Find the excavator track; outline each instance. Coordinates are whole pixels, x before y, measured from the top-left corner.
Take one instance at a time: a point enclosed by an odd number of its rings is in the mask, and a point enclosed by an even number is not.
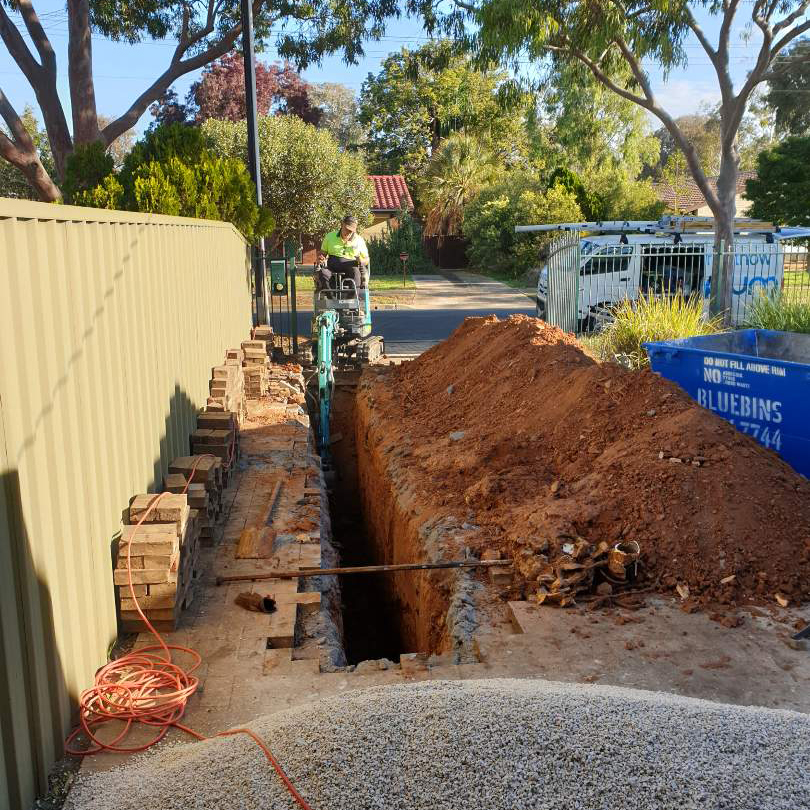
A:
[[[362,364],[372,363],[384,355],[385,347],[384,342],[384,338],[380,336],[371,336],[358,340],[356,356],[358,361]]]

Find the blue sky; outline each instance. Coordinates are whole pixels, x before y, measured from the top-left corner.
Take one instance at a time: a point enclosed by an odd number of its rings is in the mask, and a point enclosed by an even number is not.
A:
[[[174,45],[168,41],[135,44],[115,43],[95,36],[93,53],[98,110],[104,115],[115,116],[124,112],[130,103],[168,64]],[[307,69],[303,75],[311,82],[340,82],[358,92],[368,72],[377,72],[385,57],[403,46],[416,47],[428,39],[417,20],[403,19],[390,22],[383,41],[366,43],[366,57],[356,65],[345,65],[338,56],[324,59],[321,65]],[[671,73],[666,82],[657,68],[648,66],[653,85],[664,106],[677,115],[696,111],[702,104],[716,102],[719,96],[713,70],[707,57],[695,39],[687,45],[690,63],[687,69]],[[41,17],[55,49],[59,63],[59,91],[69,117],[69,97],[66,72],[67,30],[64,0],[34,0],[34,6]],[[21,112],[27,103],[37,108],[34,94],[5,48],[0,44],[0,86],[16,109]],[[744,41],[741,26],[735,33],[732,48],[732,77],[738,83],[754,63],[758,40]],[[181,99],[198,74],[188,74],[174,85]],[[152,119],[147,112],[138,123],[137,130],[142,132]],[[703,23],[709,33],[717,29],[713,20],[704,15]],[[273,61],[276,54],[271,48],[260,56],[264,61]],[[748,4],[742,3],[742,12]]]

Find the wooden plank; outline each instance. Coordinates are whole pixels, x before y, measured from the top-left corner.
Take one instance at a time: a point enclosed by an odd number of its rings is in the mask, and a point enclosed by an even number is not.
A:
[[[273,556],[273,549],[276,533],[274,529],[264,526],[252,526],[246,528],[241,532],[235,555],[237,559],[267,559]]]

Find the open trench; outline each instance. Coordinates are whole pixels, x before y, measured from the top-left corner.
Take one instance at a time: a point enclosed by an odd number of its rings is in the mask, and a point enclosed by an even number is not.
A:
[[[329,502],[333,541],[343,566],[411,563],[441,559],[442,526],[420,525],[413,493],[400,489],[388,463],[391,454],[369,435],[373,404],[358,395],[359,372],[337,372],[333,401],[331,431],[331,473],[329,477]],[[452,626],[470,606],[469,599],[459,603],[458,592],[469,582],[466,572],[439,570],[340,576],[343,628],[347,664],[384,658],[397,663],[401,653],[456,653],[455,660],[470,660],[471,637],[454,635]]]

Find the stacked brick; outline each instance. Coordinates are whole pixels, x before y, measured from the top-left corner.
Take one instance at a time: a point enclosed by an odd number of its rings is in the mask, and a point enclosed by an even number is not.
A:
[[[128,524],[123,527],[117,548],[117,561],[113,579],[119,593],[120,616],[123,631],[141,631],[144,627],[133,598],[133,591],[139,607],[156,629],[175,629],[182,610],[190,605],[193,598],[193,585],[199,562],[199,528],[197,511],[190,509],[186,495],[169,493],[160,496],[154,495],[136,495],[131,501],[127,514]],[[134,525],[146,515],[145,520],[140,526]]]
[[[261,398],[267,394],[270,364],[269,354],[272,353],[272,343],[261,339],[242,342],[241,347],[244,355],[242,372],[243,370],[245,396],[248,400]]]
[[[170,480],[175,488],[182,482],[181,490],[189,482],[189,493],[194,492],[197,506],[194,508],[200,509],[199,504],[204,504],[205,511],[200,528],[200,536],[205,543],[209,545],[213,542],[215,525],[222,512],[223,491],[227,483],[221,459],[209,456],[189,456],[176,458],[169,466],[169,476],[179,476]],[[204,491],[206,498],[201,495]]]
[[[223,412],[232,412],[237,414],[238,420],[242,421],[245,411],[244,377],[242,371],[241,366],[235,363],[228,363],[226,357],[226,363],[212,368],[212,374],[209,384],[209,395],[206,406],[208,409]]]
[[[238,423],[234,412],[215,412],[203,411],[198,414],[197,421],[197,428],[191,435],[191,450],[193,455],[214,455],[222,461],[223,471],[223,478],[226,485],[238,457],[239,446],[238,441]]]

